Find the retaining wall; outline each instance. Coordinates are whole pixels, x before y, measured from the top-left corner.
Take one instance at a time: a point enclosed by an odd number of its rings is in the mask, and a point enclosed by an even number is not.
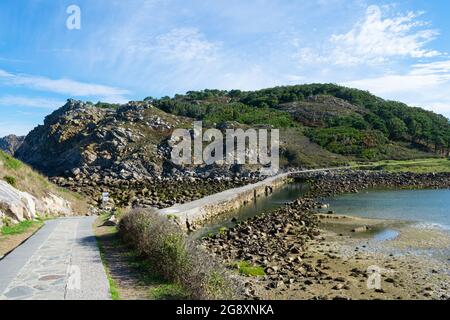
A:
[[[221,214],[235,210],[259,197],[270,195],[273,191],[286,183],[289,178],[290,173],[284,173],[253,184],[231,189],[215,194],[187,203],[173,206],[169,208],[161,209],[160,213],[164,215],[170,215],[176,218],[182,227],[187,229],[193,230],[199,227],[205,222],[210,219]]]

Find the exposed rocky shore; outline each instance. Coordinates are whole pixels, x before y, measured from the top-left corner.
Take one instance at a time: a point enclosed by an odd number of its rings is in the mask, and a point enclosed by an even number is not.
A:
[[[236,177],[221,177],[213,178],[203,178],[188,177],[149,179],[143,182],[114,179],[99,181],[86,179],[82,181],[78,181],[73,179],[57,178],[53,178],[52,181],[59,185],[76,192],[82,193],[86,195],[91,199],[92,204],[97,205],[102,203],[101,192],[108,192],[110,195],[110,201],[109,206],[114,207],[154,207],[159,209],[169,207],[175,204],[179,204],[193,201],[218,192],[256,182],[261,179],[255,176]]]
[[[412,173],[408,172],[402,173],[392,173],[381,171],[365,171],[346,170],[342,171],[317,172],[292,174],[294,178],[310,183],[311,187],[309,193],[310,197],[327,197],[344,193],[356,193],[360,190],[374,188],[395,188],[400,189],[404,188],[413,189],[427,189],[450,188],[450,173]]]
[[[313,266],[303,263],[302,257],[307,250],[309,242],[320,235],[317,217],[312,214],[312,210],[319,205],[312,199],[300,199],[290,204],[269,213],[250,219],[239,224],[235,227],[214,236],[205,238],[203,242],[210,251],[221,259],[227,264],[237,261],[245,260],[255,265],[263,267],[267,276],[267,286],[274,289],[287,286],[307,276],[319,276],[318,270]],[[254,289],[249,289],[249,296],[255,295]]]
[[[349,262],[341,254],[338,241],[343,235],[333,233],[332,242],[327,231],[319,229],[319,222],[323,215],[316,214],[323,205],[312,198],[325,197],[341,193],[354,192],[369,188],[450,188],[450,173],[434,174],[424,174],[404,173],[394,174],[382,172],[344,170],[340,172],[320,172],[296,174],[294,178],[310,182],[309,198],[299,199],[276,210],[240,223],[236,227],[203,240],[205,246],[228,265],[244,260],[255,266],[263,267],[266,275],[258,279],[247,278],[247,293],[249,298],[364,298],[363,288],[367,278],[364,261],[381,262],[395,265],[398,261],[388,255],[377,260],[373,257],[360,256]],[[447,295],[432,296],[419,291],[424,288],[412,288],[413,293],[408,294],[408,281],[396,279],[388,283],[392,290],[386,295],[384,291],[374,292],[373,296],[367,298],[422,298],[426,297],[441,298]],[[415,266],[407,258],[402,265]],[[309,286],[315,286],[316,289],[304,294]],[[331,293],[327,296],[320,293],[320,288]],[[339,273],[335,269],[335,263],[339,263]],[[350,278],[357,279],[352,287]],[[398,286],[393,287],[392,282],[397,282]],[[337,220],[339,216],[329,215]],[[356,229],[364,225],[355,225]]]

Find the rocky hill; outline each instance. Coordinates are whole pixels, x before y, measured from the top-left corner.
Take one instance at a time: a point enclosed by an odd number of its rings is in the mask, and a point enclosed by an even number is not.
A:
[[[158,99],[149,97],[144,100],[120,105],[69,100],[66,105],[47,116],[43,124],[31,131],[15,153],[17,157],[49,177],[57,184],[85,194],[95,202],[100,203],[101,192],[109,192],[118,206],[137,205],[164,207],[198,198],[211,193],[259,179],[254,168],[249,166],[220,167],[216,166],[184,167],[175,166],[169,159],[170,151],[168,139],[175,128],[192,128],[193,120],[202,120],[204,125],[223,129],[233,127],[268,127],[281,129],[281,148],[282,164],[286,167],[320,167],[340,165],[356,160],[405,159],[436,156],[448,153],[450,140],[450,124],[445,117],[417,108],[412,108],[398,102],[386,101],[363,91],[327,84],[309,85],[273,88],[253,92],[208,90]]]
[[[175,128],[192,128],[192,119],[169,114],[153,106],[148,102],[131,102],[124,105],[94,104],[70,100],[64,106],[45,118],[44,124],[31,131],[15,155],[49,177],[58,184],[78,192],[82,192],[99,203],[103,192],[109,192],[114,200],[120,205],[136,204],[161,207],[201,197],[205,194],[249,182],[252,178],[250,174],[236,179],[228,177],[230,168],[209,168],[201,167],[194,170],[176,167],[170,160],[170,150],[168,139]]]
[[[10,155],[14,155],[15,151],[20,147],[23,142],[25,138],[26,137],[21,136],[19,137],[15,135],[8,135],[8,136],[1,138],[0,139],[0,150],[1,150]]]
[[[170,113],[202,119],[210,124],[233,120],[251,125],[265,123],[279,128],[302,127],[306,136],[313,142],[332,153],[359,160],[402,159],[420,156],[422,152],[444,156],[450,152],[450,129],[449,120],[443,116],[423,109],[409,106],[400,102],[384,100],[364,91],[331,84],[311,84],[304,85],[278,87],[254,91],[242,91],[236,90],[226,91],[214,90],[194,91],[171,98],[151,99],[156,106]]]

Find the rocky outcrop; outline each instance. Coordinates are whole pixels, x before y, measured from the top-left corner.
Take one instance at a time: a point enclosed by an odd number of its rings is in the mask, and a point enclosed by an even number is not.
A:
[[[19,137],[15,135],[8,135],[8,136],[1,138],[0,139],[0,149],[10,155],[14,155],[15,151],[20,147],[25,139],[25,137],[21,136]]]
[[[44,124],[31,131],[20,148],[16,152],[15,156],[51,178],[52,182],[76,192],[84,193],[94,202],[101,203],[101,193],[108,192],[116,205],[124,206],[133,205],[160,207],[166,207],[177,203],[191,201],[212,193],[249,183],[258,179],[252,172],[238,167],[199,166],[194,168],[176,166],[170,160],[170,149],[168,140],[173,130],[182,127],[191,127],[192,119],[172,115],[152,106],[149,102],[130,102],[124,105],[96,105],[68,99],[68,103],[45,118]]]
[[[146,105],[129,105],[115,109],[111,108],[98,107],[78,101],[69,100],[67,104],[45,118],[44,124],[35,128],[26,138],[22,146],[17,150],[16,157],[26,162],[50,177],[59,176],[80,180],[98,173],[102,169],[100,177],[109,176],[113,178],[139,178],[143,175],[150,175],[158,170],[155,160],[158,154],[157,150],[153,150],[157,141],[150,142],[145,146],[136,146],[140,142],[146,144],[143,140],[146,130],[139,130],[144,126],[148,125],[149,131],[151,124],[145,121],[143,114],[150,106]],[[140,157],[145,151],[150,151],[145,160]],[[130,172],[131,166],[134,171]]]
[[[54,194],[50,194],[40,199],[37,199],[36,204],[36,208],[37,212],[46,214],[52,216],[69,216],[73,214],[70,202]]]
[[[326,126],[327,122],[338,117],[353,115],[361,115],[363,116],[369,112],[365,108],[359,107],[339,98],[325,95],[310,96],[304,101],[298,101],[280,105],[280,109],[291,114],[294,119],[307,126],[316,127],[321,127]]]
[[[314,197],[329,197],[337,194],[346,193],[356,193],[361,190],[373,188],[392,188],[399,189],[403,188],[414,189],[427,189],[450,188],[450,173],[414,173],[408,172],[396,173],[392,173],[381,171],[370,171],[344,170],[341,171],[293,173],[292,176],[297,179],[310,182],[311,185],[309,194]]]
[[[39,199],[28,193],[18,190],[4,181],[0,179],[0,225],[2,225],[6,222],[11,223],[15,223],[27,220],[37,219],[38,215],[44,216],[46,215],[57,216],[65,216],[72,215],[72,210],[69,202],[55,195],[51,194],[43,198]]]
[[[29,194],[18,190],[13,187],[4,181],[0,180],[0,210],[2,213],[3,217],[8,217],[16,222],[26,220],[36,219],[36,198]]]

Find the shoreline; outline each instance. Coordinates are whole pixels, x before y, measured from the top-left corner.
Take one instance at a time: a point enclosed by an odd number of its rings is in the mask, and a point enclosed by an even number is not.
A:
[[[450,266],[447,254],[450,247],[450,233],[430,228],[418,228],[414,222],[385,219],[376,219],[320,213],[318,199],[343,193],[378,187],[416,188],[449,188],[450,175],[391,174],[376,172],[349,171],[338,173],[303,174],[301,180],[311,181],[310,198],[301,198],[283,207],[243,222],[225,232],[203,240],[204,245],[226,265],[239,261],[245,261],[264,270],[266,275],[257,277],[239,276],[246,286],[246,298],[251,299],[425,299],[450,299]],[[380,269],[381,288],[367,288],[367,279],[373,279],[367,269],[372,266]],[[440,260],[427,254],[427,249],[445,252]],[[375,241],[373,236],[387,231],[393,231],[381,237],[381,241]],[[369,229],[359,232],[351,231],[362,227]]]
[[[256,296],[263,299],[324,300],[344,299],[349,300],[372,299],[395,300],[425,300],[430,299],[437,300],[450,299],[450,263],[428,255],[420,250],[449,248],[450,240],[450,235],[441,230],[419,229],[412,222],[353,217],[344,215],[329,217],[319,213],[321,221],[319,225],[321,232],[321,238],[312,240],[307,251],[302,256],[303,263],[312,267],[318,275],[307,276],[303,280],[278,288],[269,288],[267,276],[251,280]],[[383,241],[373,241],[373,234],[385,228],[393,228],[399,232],[396,238]],[[370,288],[366,285],[370,275],[370,267],[378,267],[380,271],[380,288]],[[374,228],[366,232],[356,233],[350,230],[362,226],[367,226]],[[435,242],[437,234],[443,240],[438,243]]]
[[[450,243],[450,234],[443,230],[420,228],[415,222],[346,216],[342,216],[341,219],[322,219],[320,226],[325,240],[321,243],[313,244],[311,248],[314,258],[320,258],[320,248],[332,247],[336,254],[334,261],[330,263],[330,272],[336,277],[345,277],[346,271],[344,265],[366,271],[362,278],[367,280],[368,276],[367,270],[372,264],[381,268],[381,290],[368,289],[360,279],[361,286],[355,286],[356,273],[350,270],[346,278],[350,289],[346,288],[336,290],[345,297],[353,299],[450,299],[450,271],[449,256],[444,258],[429,254],[431,250],[445,250],[449,253]],[[384,230],[395,230],[398,234],[393,238],[379,241],[373,236]],[[369,226],[369,231],[358,233],[350,231],[361,226]],[[342,233],[343,225],[347,232]],[[340,229],[335,226],[340,225]]]

